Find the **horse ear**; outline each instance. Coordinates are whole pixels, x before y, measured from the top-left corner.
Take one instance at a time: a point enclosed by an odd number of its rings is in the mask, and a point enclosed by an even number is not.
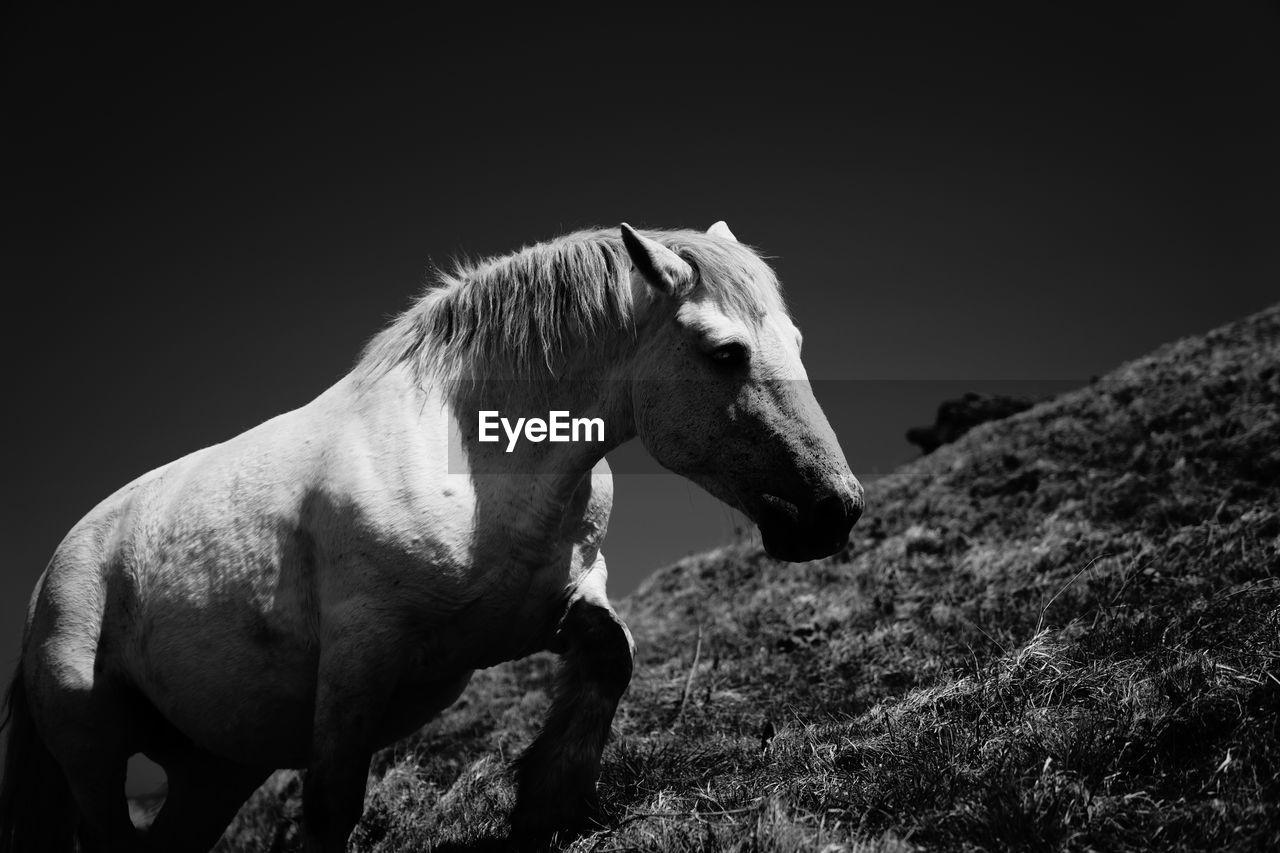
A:
[[[693,267],[665,246],[640,234],[625,222],[620,225],[624,245],[636,270],[654,288],[668,295],[679,296],[692,284],[694,278]]]
[[[735,236],[728,227],[726,222],[722,220],[713,224],[707,231],[708,235],[734,242],[738,242]]]

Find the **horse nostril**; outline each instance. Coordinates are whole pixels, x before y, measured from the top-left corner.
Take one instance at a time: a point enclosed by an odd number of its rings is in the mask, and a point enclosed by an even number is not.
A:
[[[831,494],[821,499],[814,508],[814,519],[819,529],[827,529],[837,527],[846,523],[846,507],[844,498],[839,494]]]
[[[851,529],[861,516],[864,505],[861,490],[850,492],[835,492],[819,500],[814,509],[814,521],[821,530],[839,527]]]

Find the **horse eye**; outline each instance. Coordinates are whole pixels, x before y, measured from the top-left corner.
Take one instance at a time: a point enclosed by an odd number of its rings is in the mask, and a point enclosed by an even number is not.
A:
[[[708,356],[717,366],[725,368],[734,368],[743,366],[747,363],[748,351],[744,344],[735,341],[718,346],[709,352]]]

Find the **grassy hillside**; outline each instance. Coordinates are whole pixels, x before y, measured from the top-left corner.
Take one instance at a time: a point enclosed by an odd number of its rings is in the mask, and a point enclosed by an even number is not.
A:
[[[620,607],[640,645],[635,680],[620,710],[601,781],[602,829],[568,843],[571,850],[1280,849],[1280,313],[1280,306],[1200,337],[1173,344],[1077,391],[973,432],[869,488],[867,513],[843,555],[809,565],[778,564],[748,542],[689,559],[660,572]],[[449,849],[488,849],[503,832],[513,795],[505,766],[532,737],[547,705],[553,659],[539,657],[479,674],[465,698],[411,742],[381,756],[353,850],[398,851],[449,843]],[[297,779],[282,773],[251,802],[223,844],[226,850],[288,849],[297,831]]]

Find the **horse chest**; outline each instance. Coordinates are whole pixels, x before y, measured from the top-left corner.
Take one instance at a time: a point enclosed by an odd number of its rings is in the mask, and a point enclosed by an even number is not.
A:
[[[553,563],[540,566],[515,565],[504,571],[503,583],[496,584],[490,595],[477,603],[466,622],[467,649],[474,667],[480,668],[519,658],[548,647],[569,604],[578,572],[572,564]]]
[[[378,638],[377,660],[400,659],[396,704],[407,720],[438,710],[439,697],[451,691],[438,688],[472,671],[517,658],[550,646],[579,581],[594,562],[607,520],[611,496],[610,481],[588,476],[568,499],[553,500],[528,490],[528,480],[502,478],[477,484],[452,480],[361,506],[359,547],[348,547],[343,555],[359,564],[338,568],[345,599],[369,602],[368,613],[394,613],[394,628],[383,624],[365,626]]]

